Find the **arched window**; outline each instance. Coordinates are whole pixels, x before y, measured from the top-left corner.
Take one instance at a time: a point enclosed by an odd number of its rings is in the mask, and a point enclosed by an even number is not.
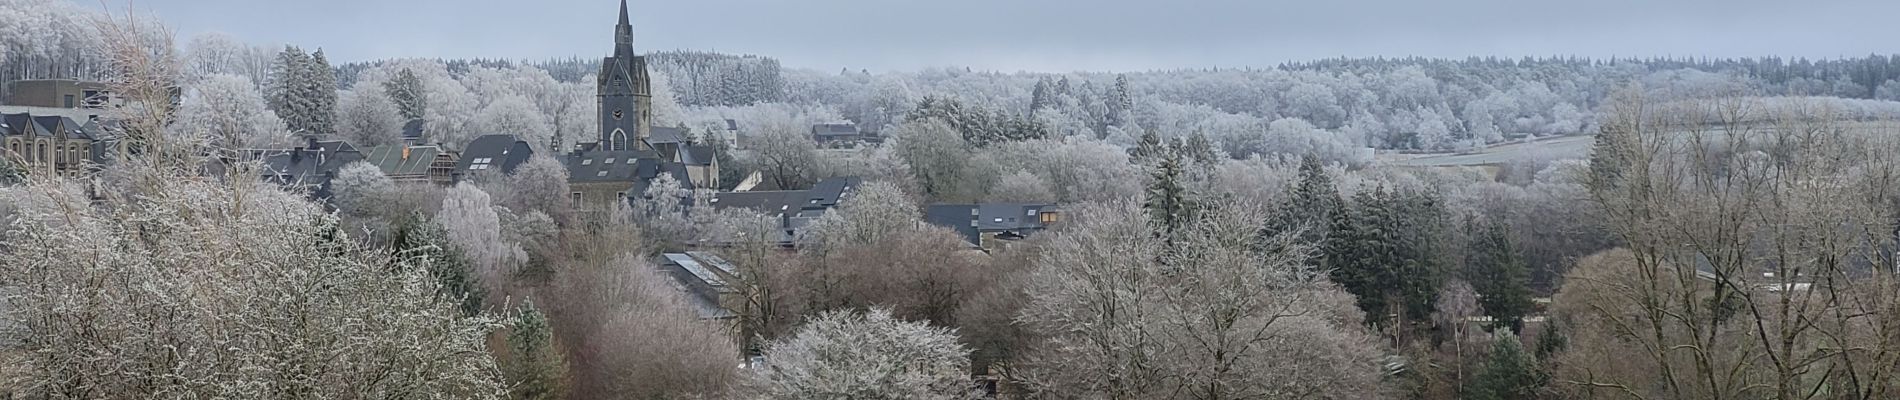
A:
[[[626,145],[628,141],[626,133],[623,129],[617,128],[612,133],[610,137],[611,143],[607,144],[603,144],[602,148],[614,151],[622,151],[627,149]]]

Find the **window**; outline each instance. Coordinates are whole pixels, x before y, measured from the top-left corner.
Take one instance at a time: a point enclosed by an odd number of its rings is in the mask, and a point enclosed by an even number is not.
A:
[[[1028,211],[1027,209],[1025,216],[1036,216],[1038,212],[1034,209],[1029,209]]]
[[[615,162],[615,158],[606,158],[603,163],[606,164],[614,164]]]
[[[570,195],[570,201],[573,206],[580,206],[582,202],[582,192],[572,192]]]
[[[76,107],[74,95],[69,94],[63,96],[63,108],[74,108]]]
[[[623,199],[624,199],[628,196],[626,196],[626,192],[616,192],[616,198]]]
[[[1003,218],[994,218],[992,222],[999,223],[1003,222]]]
[[[1042,223],[1047,224],[1055,223],[1059,221],[1058,213],[1053,212],[1045,212],[1041,213],[1040,220]]]
[[[590,159],[583,159],[581,165],[591,165],[592,160]]]
[[[608,171],[604,170],[600,171],[598,171],[596,175],[598,177],[605,177],[608,173]]]

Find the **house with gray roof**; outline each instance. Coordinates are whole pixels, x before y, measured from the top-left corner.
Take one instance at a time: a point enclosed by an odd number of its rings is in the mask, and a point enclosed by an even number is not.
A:
[[[312,198],[322,200],[329,199],[332,194],[331,182],[345,165],[365,159],[363,153],[345,141],[321,141],[310,139],[303,145],[290,149],[264,149],[248,150],[248,156],[260,163],[258,173],[263,181],[280,185],[309,194]]]
[[[530,159],[534,153],[532,146],[527,142],[513,135],[486,135],[474,139],[460,152],[455,171],[458,181],[477,174],[511,175],[517,167]]]
[[[835,177],[822,180],[810,189],[799,190],[729,192],[717,193],[707,202],[716,209],[743,209],[752,211],[778,220],[780,229],[777,241],[782,246],[793,246],[798,232],[836,207],[845,199],[849,198],[862,183],[862,179],[858,177]]]
[[[970,244],[987,249],[993,249],[1013,241],[1024,239],[1048,228],[1059,222],[1061,211],[1057,205],[1040,203],[987,203],[983,204],[937,204],[926,206],[925,222],[957,231]]]
[[[457,153],[446,150],[438,146],[415,146],[391,145],[374,147],[365,152],[364,161],[376,166],[383,171],[385,175],[397,182],[427,182],[442,185],[449,185],[455,183],[455,173],[458,162]]]
[[[69,117],[52,115],[38,115],[27,113],[0,114],[0,142],[4,142],[5,152],[30,166],[40,166],[51,167],[61,174],[74,174],[85,172],[89,164],[96,163],[96,154],[93,150],[95,139],[93,128],[76,121]]]

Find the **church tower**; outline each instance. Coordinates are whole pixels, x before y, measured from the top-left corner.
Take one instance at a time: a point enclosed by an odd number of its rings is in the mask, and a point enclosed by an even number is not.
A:
[[[632,46],[633,30],[630,22],[626,0],[621,0],[619,19],[616,29],[614,55],[603,60],[597,83],[600,129],[599,150],[651,150],[647,140],[650,134],[651,98],[649,79],[644,58],[635,54]]]

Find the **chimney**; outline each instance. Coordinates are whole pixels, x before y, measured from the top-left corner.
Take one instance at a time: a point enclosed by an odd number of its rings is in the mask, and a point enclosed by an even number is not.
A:
[[[402,150],[402,160],[408,160],[411,154],[411,147],[404,146]]]

